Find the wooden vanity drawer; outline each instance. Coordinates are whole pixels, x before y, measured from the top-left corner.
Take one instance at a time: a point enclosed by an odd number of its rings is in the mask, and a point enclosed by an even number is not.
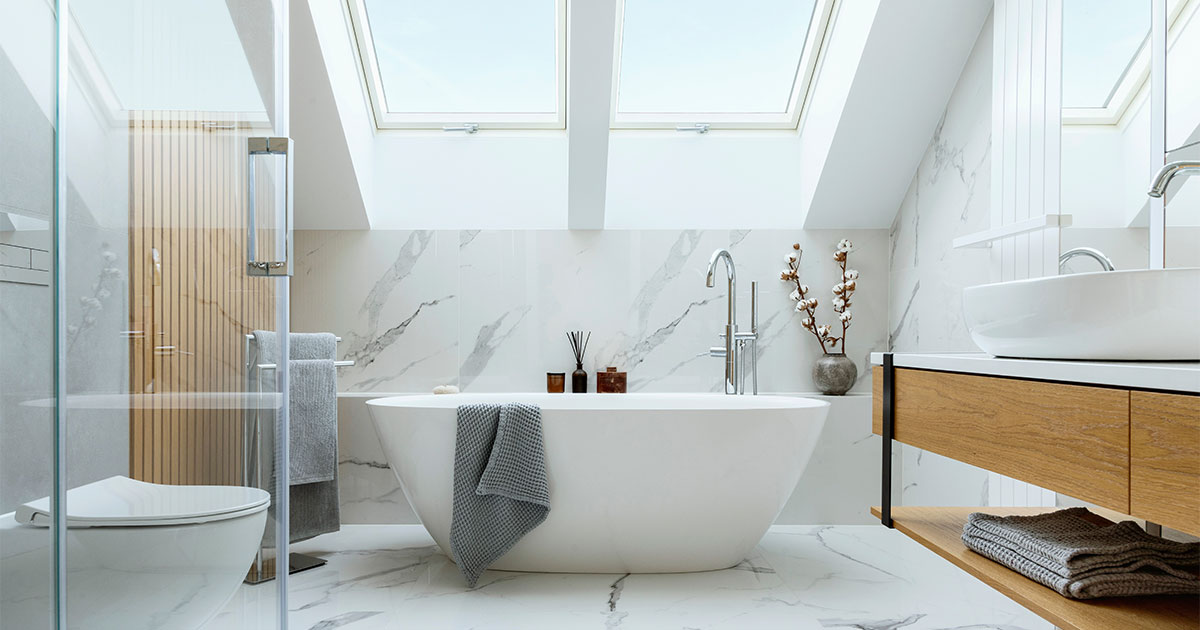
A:
[[[1129,390],[1124,390],[901,368],[895,370],[895,440],[1125,513],[1129,513]],[[874,372],[875,406],[874,432],[881,433],[882,371]]]
[[[1200,535],[1200,396],[1167,394],[1135,391],[1131,395],[1131,429],[1130,514],[1194,535]]]

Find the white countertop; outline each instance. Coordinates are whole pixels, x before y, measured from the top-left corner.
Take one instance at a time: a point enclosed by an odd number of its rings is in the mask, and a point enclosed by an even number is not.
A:
[[[899,367],[1074,383],[1144,389],[1200,393],[1200,362],[1108,362],[998,358],[982,353],[893,353],[893,366]],[[871,353],[872,365],[882,365],[883,352]]]

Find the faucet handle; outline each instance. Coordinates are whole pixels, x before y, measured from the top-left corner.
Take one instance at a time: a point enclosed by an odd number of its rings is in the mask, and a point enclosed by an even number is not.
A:
[[[718,346],[716,347],[710,347],[709,352],[709,356],[714,357],[726,357],[726,348],[723,346]]]

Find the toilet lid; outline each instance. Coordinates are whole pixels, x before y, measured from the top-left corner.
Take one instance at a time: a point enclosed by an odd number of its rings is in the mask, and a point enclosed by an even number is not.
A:
[[[109,478],[72,489],[67,492],[67,527],[122,527],[189,524],[234,518],[266,509],[270,500],[269,494],[262,489],[233,486],[206,486],[166,485],[143,482],[119,476]],[[49,497],[21,505],[14,515],[18,522],[39,526],[49,526],[52,520]]]

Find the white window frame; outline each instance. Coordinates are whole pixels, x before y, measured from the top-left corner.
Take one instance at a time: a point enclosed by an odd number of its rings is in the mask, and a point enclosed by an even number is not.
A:
[[[1107,104],[1103,107],[1074,108],[1066,107],[1062,108],[1062,125],[1118,125],[1149,80],[1150,68],[1149,33],[1147,36],[1118,81],[1109,97]],[[1179,29],[1175,27],[1184,23],[1180,18],[1186,6],[1195,11],[1197,0],[1168,0],[1168,38],[1171,45],[1179,36]]]
[[[555,0],[555,56],[555,71],[557,102],[557,111],[553,113],[471,112],[438,112],[400,113],[388,111],[383,83],[375,52],[375,47],[364,0],[347,0],[350,17],[376,127],[380,129],[439,129],[473,123],[481,130],[492,129],[566,129],[566,40],[567,18],[566,0]]]
[[[621,0],[617,8],[613,72],[612,97],[610,108],[610,128],[615,129],[673,129],[677,126],[689,126],[706,123],[712,129],[797,129],[807,100],[820,55],[828,36],[835,0],[817,0],[795,76],[786,112],[768,113],[738,112],[619,113],[619,103],[625,0]]]

